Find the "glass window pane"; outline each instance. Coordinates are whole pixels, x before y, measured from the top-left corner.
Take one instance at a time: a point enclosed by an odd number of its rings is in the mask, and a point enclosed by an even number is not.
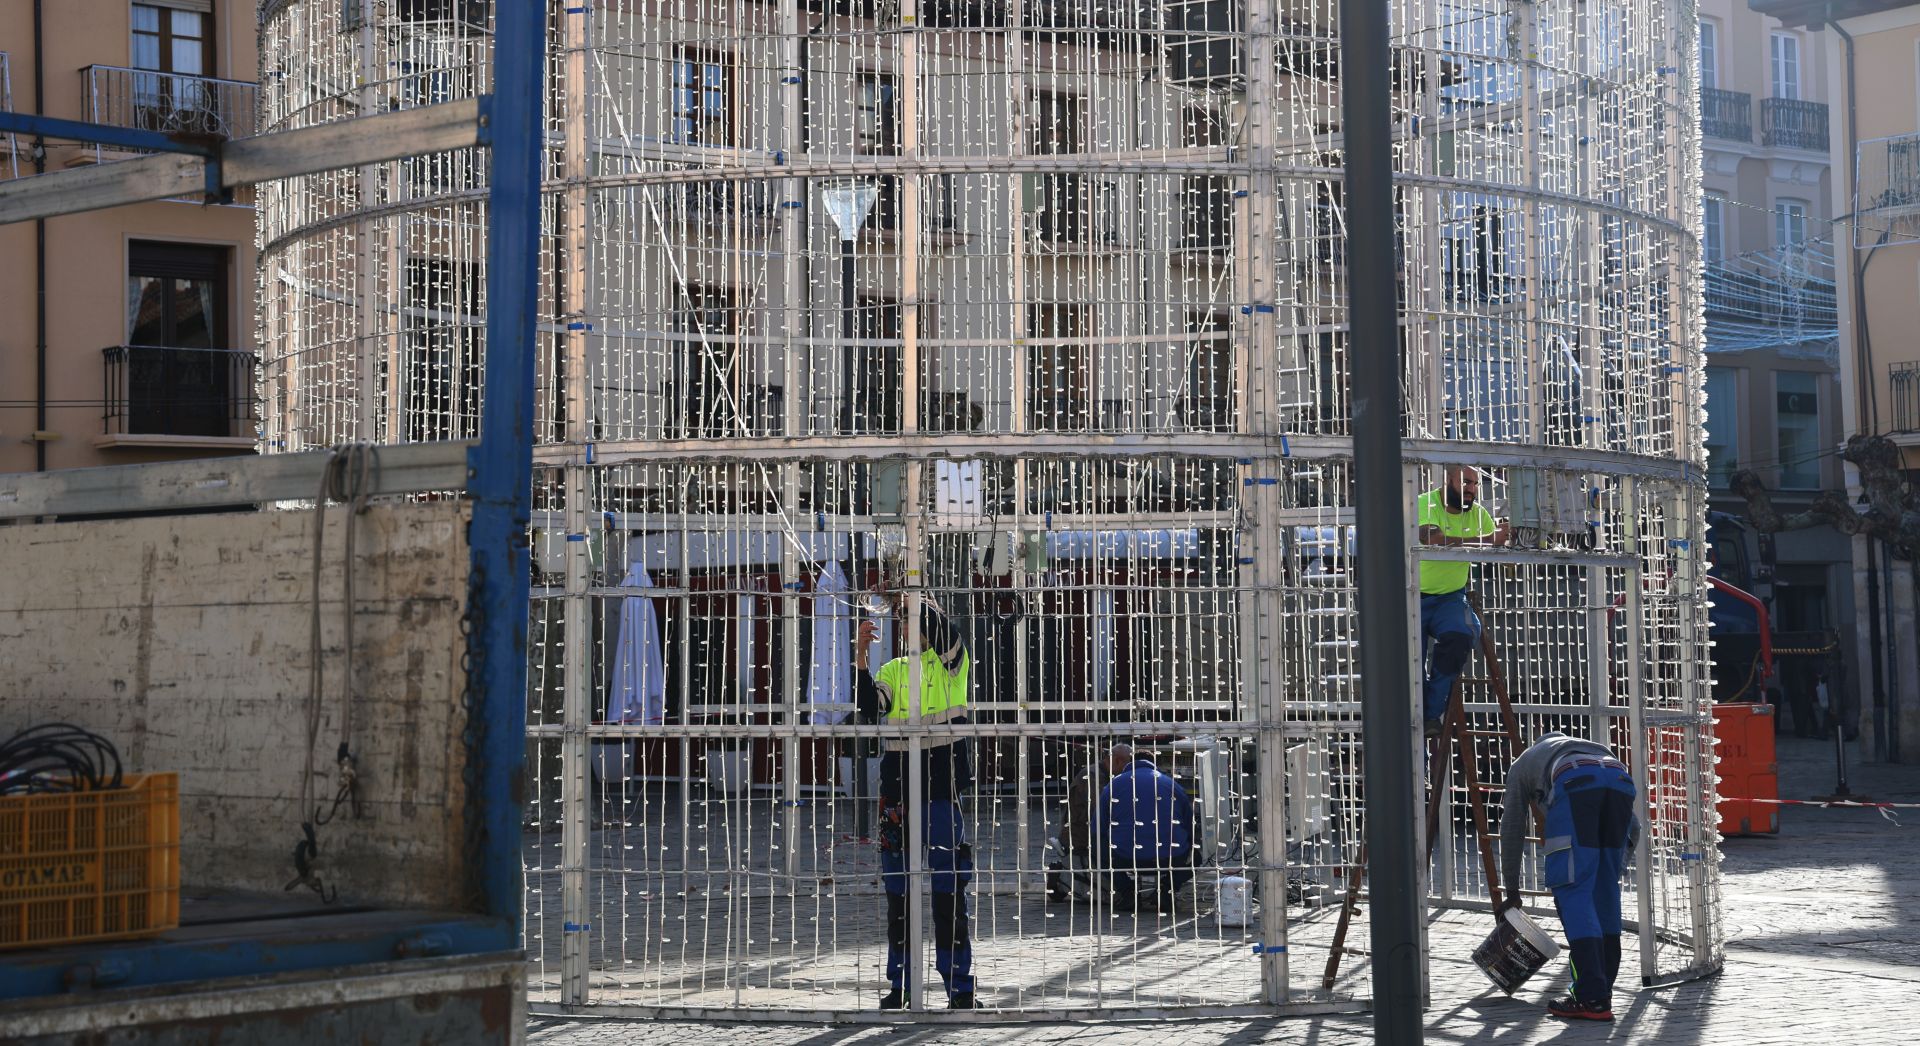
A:
[[[158,33],[160,28],[160,9],[151,6],[135,4],[132,8],[132,27],[135,32]]]
[[[212,281],[173,279],[171,289],[174,316],[171,340],[165,343],[175,347],[192,348],[214,348],[213,337],[214,314],[213,287]]]
[[[1717,27],[1713,22],[1703,21],[1700,24],[1699,49],[1701,88],[1706,89],[1717,89]]]
[[[1776,404],[1777,446],[1780,474],[1780,486],[1784,489],[1811,489],[1819,486],[1820,461],[1818,384],[1820,375],[1804,372],[1781,372],[1776,374]]]
[[[205,20],[201,13],[174,9],[171,13],[171,30],[174,37],[204,38],[205,34],[204,28]]]
[[[160,69],[160,42],[158,36],[135,33],[132,39],[131,60],[133,67],[141,69]]]
[[[165,298],[168,280],[160,277],[130,276],[129,281],[129,313],[127,342],[132,345],[166,345]]]
[[[1715,486],[1726,486],[1732,474],[1739,469],[1737,372],[1729,368],[1708,367],[1706,381],[1706,406],[1707,414],[1705,442],[1710,482]]]
[[[176,37],[172,42],[170,70],[177,73],[196,76],[208,75],[209,71],[205,64],[205,49],[203,44],[196,40],[184,40]]]

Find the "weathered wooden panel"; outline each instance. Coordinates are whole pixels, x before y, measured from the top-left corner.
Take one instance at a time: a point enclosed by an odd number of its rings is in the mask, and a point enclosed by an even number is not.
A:
[[[306,763],[314,514],[308,510],[0,527],[0,736],[47,720],[75,722],[113,739],[131,771],[178,771],[182,782],[183,877],[189,885],[278,890],[294,877],[291,855],[300,836],[298,801]],[[348,705],[342,586],[346,509],[328,510],[321,570],[323,694],[313,790],[317,802],[330,806],[338,781],[334,755],[344,737],[357,761],[363,817],[344,809],[319,831],[318,873],[345,901],[457,907],[463,878],[462,614],[467,586],[466,506],[459,502],[377,505],[360,518],[356,542],[354,629],[355,694]]]

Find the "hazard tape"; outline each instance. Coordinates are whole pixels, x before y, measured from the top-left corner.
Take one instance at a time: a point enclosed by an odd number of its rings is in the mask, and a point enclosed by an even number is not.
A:
[[[1897,825],[1901,823],[1892,811],[1898,809],[1920,809],[1920,803],[1863,802],[1847,800],[1748,799],[1736,797],[1722,797],[1722,802],[1732,801],[1784,805],[1809,806],[1827,808],[1834,807],[1872,809],[1877,810],[1886,819]]]

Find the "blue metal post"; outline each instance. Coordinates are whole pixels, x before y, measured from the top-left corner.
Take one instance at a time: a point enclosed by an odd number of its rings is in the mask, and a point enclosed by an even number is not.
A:
[[[537,304],[540,170],[546,18],[542,0],[499,0],[495,5],[494,91],[487,134],[491,141],[485,377],[480,442],[468,452],[472,498],[470,611],[477,622],[470,643],[469,671],[475,673],[470,757],[478,763],[468,802],[478,807],[478,883],[485,913],[505,919],[518,943],[522,908],[521,821],[524,793],[529,584],[529,545]]]

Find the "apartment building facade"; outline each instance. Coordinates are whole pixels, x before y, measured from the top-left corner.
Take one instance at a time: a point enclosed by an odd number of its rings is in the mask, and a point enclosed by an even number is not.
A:
[[[1909,335],[1920,318],[1916,279],[1920,279],[1920,165],[1920,7],[1883,2],[1815,3],[1756,0],[1754,8],[1797,30],[1819,31],[1834,118],[1831,131],[1832,207],[1847,218],[1835,231],[1842,433],[1886,436],[1900,449],[1902,476],[1910,481],[1920,460],[1920,346]],[[1877,538],[1859,534],[1851,539],[1862,711],[1859,726],[1866,751],[1873,757],[1902,761],[1920,760],[1920,650],[1916,650],[1915,565]],[[1868,489],[1860,469],[1848,464],[1843,475],[1848,503],[1861,506]]]
[[[254,451],[258,433],[254,340],[254,214],[249,195],[230,201],[171,200],[0,227],[0,472],[110,465]],[[243,0],[136,0],[105,3],[9,4],[0,9],[0,61],[13,111],[157,131],[208,141],[245,136],[254,128],[257,45],[255,5]],[[131,154],[97,146],[18,135],[0,139],[0,178],[22,177],[124,158]]]
[[[1703,248],[1707,270],[1707,441],[1712,510],[1740,518],[1748,513],[1746,502],[1731,490],[1730,479],[1742,469],[1756,472],[1784,510],[1805,510],[1817,493],[1840,483],[1840,466],[1832,451],[1842,436],[1833,302],[1827,57],[1816,36],[1759,13],[1740,0],[1704,0],[1700,7],[1698,47],[1702,106]],[[1715,533],[1720,573],[1767,601],[1776,630],[1851,632],[1851,547],[1831,526],[1748,538],[1738,523]],[[1794,663],[1781,681],[1785,692],[1814,686],[1808,664]],[[1843,680],[1833,689],[1851,694]]]

